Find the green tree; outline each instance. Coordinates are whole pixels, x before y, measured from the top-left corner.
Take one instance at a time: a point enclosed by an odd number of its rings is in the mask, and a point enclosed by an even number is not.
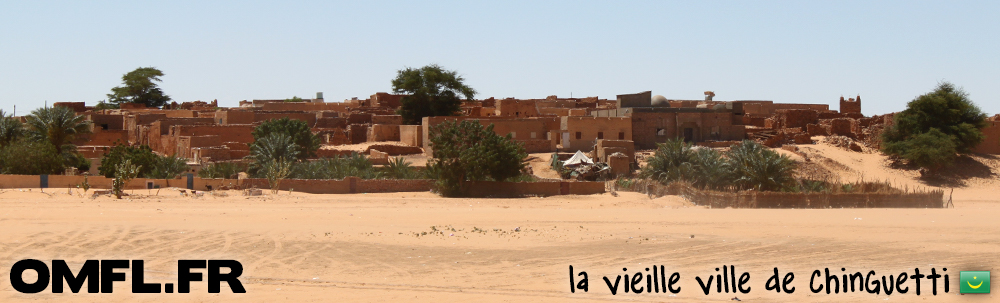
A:
[[[459,196],[467,194],[466,181],[483,181],[487,180],[504,181],[519,176],[526,165],[525,160],[527,153],[522,145],[512,140],[511,135],[499,136],[493,130],[493,124],[485,127],[474,121],[464,121],[457,123],[451,120],[431,127],[430,134],[431,145],[433,149],[433,157],[428,164],[428,168],[438,179],[438,191],[445,196]]]
[[[891,144],[890,148],[896,155],[932,172],[934,172],[952,163],[958,154],[956,145],[953,137],[949,136],[936,128],[932,128],[928,131],[916,135],[907,140]]]
[[[448,71],[437,65],[429,65],[418,69],[406,68],[397,72],[397,77],[391,82],[394,93],[404,93],[409,95],[401,98],[401,106],[398,112],[402,116],[404,124],[420,124],[423,117],[434,116],[451,116],[461,111],[461,96],[469,100],[474,98],[476,91],[463,83],[464,79],[454,71]]]
[[[25,136],[26,132],[23,124],[17,119],[1,110],[0,111],[0,148],[1,148]]]
[[[968,153],[985,138],[980,130],[987,125],[986,116],[969,98],[966,92],[950,83],[945,82],[939,84],[934,91],[920,96],[909,102],[907,109],[893,116],[893,124],[886,129],[882,136],[884,154],[900,157],[932,171],[947,165],[953,161],[954,155],[944,156],[948,153]],[[942,143],[948,139],[952,144],[937,144],[933,146],[920,145],[929,142]]]
[[[101,165],[98,169],[101,175],[109,178],[113,178],[117,170],[117,166],[121,163],[127,160],[131,163],[139,167],[138,176],[146,178],[160,157],[154,153],[150,147],[145,145],[137,146],[131,146],[120,144],[114,146],[109,152],[102,157]]]
[[[122,78],[123,86],[115,87],[111,89],[112,93],[107,95],[109,101],[114,104],[127,103],[135,103],[142,104],[148,107],[161,107],[172,99],[163,93],[156,82],[161,82],[160,77],[164,76],[164,72],[152,67],[141,67],[125,74]]]
[[[296,156],[289,159],[296,160],[300,160],[315,156],[315,152],[319,149],[320,143],[319,137],[312,133],[311,129],[306,121],[292,119],[285,117],[286,118],[268,120],[262,123],[253,130],[252,134],[254,138],[255,142],[251,144],[251,149],[261,140],[269,135],[278,133],[287,135],[296,146]]]
[[[62,172],[64,168],[64,158],[55,149],[52,145],[46,142],[30,140],[26,138],[15,141],[0,149],[0,171],[4,174],[34,175],[45,174],[58,174]]]
[[[907,109],[893,116],[893,124],[883,134],[883,142],[890,144],[905,141],[917,135],[928,132],[933,128],[950,137],[959,153],[968,153],[985,138],[980,130],[987,125],[986,116],[968,97],[967,93],[950,83],[945,82],[938,85],[935,91],[919,96],[907,104]],[[896,150],[889,149],[892,154],[899,154]]]
[[[291,97],[293,98],[285,99],[284,102],[303,102],[305,101],[301,98],[296,96]]]
[[[56,148],[57,153],[62,154],[64,149],[68,149],[63,145],[71,144],[76,135],[90,133],[88,123],[82,115],[77,115],[71,108],[59,106],[60,107],[46,107],[37,109],[31,112],[26,118],[28,128],[31,134],[37,139],[47,141]]]

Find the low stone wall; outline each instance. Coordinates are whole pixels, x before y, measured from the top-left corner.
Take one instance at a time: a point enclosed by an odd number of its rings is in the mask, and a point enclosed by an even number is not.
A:
[[[639,180],[632,184],[630,188],[618,188],[618,190],[643,192],[652,196],[679,195],[698,205],[703,205],[715,208],[866,208],[944,208],[943,191],[938,190],[916,193],[805,193],[765,192],[740,192],[736,193],[700,190],[684,184],[674,183],[665,186],[653,181]],[[609,181],[609,186],[615,189],[618,185],[614,181]]]
[[[513,197],[536,196],[573,195],[582,195],[599,194],[605,192],[605,186],[604,182],[570,182],[550,181],[528,182],[506,182],[484,181],[478,181],[469,183],[469,195],[475,197]]]
[[[434,186],[435,180],[427,179],[401,180],[357,180],[356,192],[361,193],[401,192],[426,192],[431,190]]]
[[[44,188],[75,188],[82,183],[86,179],[90,187],[96,189],[112,189],[113,178],[108,178],[99,175],[93,176],[71,175],[47,175],[47,184]],[[130,181],[125,189],[148,189],[150,181],[155,187],[164,188],[169,187],[184,188],[188,188],[188,179],[185,174],[181,178],[171,179],[157,179],[137,178]],[[0,175],[0,188],[42,188],[42,177],[38,175]],[[235,187],[239,186],[239,180],[231,179],[203,179],[199,177],[193,177],[191,189],[200,190],[218,189],[224,186],[231,187]]]
[[[318,194],[339,194],[362,193],[399,192],[419,192],[430,191],[434,184],[434,180],[423,179],[409,180],[386,179],[372,180],[365,180],[354,177],[349,177],[341,180],[286,179],[280,182],[279,190],[293,190],[297,192],[302,192]],[[270,187],[266,179],[242,179],[242,188],[249,188],[254,187],[264,189],[269,189]]]

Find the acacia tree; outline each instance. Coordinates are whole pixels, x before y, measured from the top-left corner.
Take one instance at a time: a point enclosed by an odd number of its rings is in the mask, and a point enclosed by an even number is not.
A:
[[[453,71],[448,71],[437,65],[429,65],[418,69],[412,68],[406,68],[397,72],[397,77],[391,81],[394,93],[409,94],[401,99],[401,106],[398,112],[402,116],[404,124],[420,124],[423,117],[434,116],[451,116],[461,111],[461,101],[460,96],[470,100],[474,98],[476,91],[463,83],[465,79]]]
[[[527,156],[523,145],[514,141],[509,134],[505,136],[499,136],[493,130],[493,124],[485,127],[476,121],[464,121],[457,123],[451,120],[431,127],[430,134],[431,145],[433,149],[433,157],[428,164],[428,169],[435,173],[439,192],[445,196],[461,196],[467,194],[466,182],[487,180],[504,181],[519,176],[526,165],[524,160]]]
[[[66,148],[64,145],[70,144],[76,135],[89,133],[89,127],[83,116],[77,115],[72,109],[67,107],[58,106],[40,108],[33,111],[26,118],[28,127],[31,134],[37,139],[47,141],[54,146],[58,154],[62,154]]]
[[[107,95],[109,102],[116,104],[125,103],[135,103],[142,104],[148,107],[161,107],[172,99],[163,93],[156,82],[161,82],[160,77],[164,76],[164,72],[152,67],[140,67],[122,76],[123,86],[115,87],[111,89],[112,93]]]
[[[951,163],[957,153],[968,153],[985,138],[980,130],[987,125],[986,116],[969,98],[966,92],[950,83],[944,82],[939,84],[934,91],[919,96],[907,104],[907,109],[895,115],[891,126],[886,129],[882,136],[884,153],[905,159],[932,172]]]

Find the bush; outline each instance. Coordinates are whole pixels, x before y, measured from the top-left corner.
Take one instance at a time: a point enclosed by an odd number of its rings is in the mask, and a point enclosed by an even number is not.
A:
[[[643,168],[639,176],[656,180],[664,184],[680,181],[691,183],[695,187],[709,189],[723,189],[729,187],[767,191],[792,189],[794,184],[793,172],[795,168],[795,162],[753,141],[743,141],[723,154],[711,148],[694,147],[678,138],[659,144],[656,151]]]
[[[110,178],[114,178],[118,164],[122,163],[126,160],[140,168],[137,176],[143,177],[147,176],[159,158],[148,145],[134,146],[119,144],[113,147],[109,152],[102,157],[101,165],[98,170],[101,175]]]
[[[957,153],[968,153],[985,138],[980,130],[987,125],[986,116],[968,97],[967,93],[950,83],[942,83],[932,92],[919,96],[907,104],[907,109],[893,116],[893,124],[882,133],[883,151],[887,155],[899,157],[925,168],[935,170],[954,161],[954,155],[945,155],[950,152]],[[923,146],[922,143],[934,143],[936,146]],[[949,140],[951,144],[939,145]],[[917,147],[919,151],[910,151]]]
[[[198,176],[202,178],[214,178],[237,179],[240,172],[246,171],[246,165],[240,163],[224,162],[210,164],[198,171]]]
[[[188,171],[189,167],[186,162],[186,159],[174,156],[168,156],[164,157],[158,157],[146,177],[148,178],[163,179],[172,179],[185,172]]]
[[[464,121],[457,123],[453,121],[447,121],[431,128],[430,133],[431,146],[433,147],[433,157],[428,163],[428,168],[438,179],[437,183],[439,192],[445,196],[460,196],[466,194],[465,182],[490,180],[503,181],[519,176],[526,164],[524,160],[527,155],[522,145],[512,140],[511,135],[499,136],[493,130],[493,124],[485,127],[474,121]]]
[[[935,128],[931,128],[928,132],[918,134],[906,140],[887,144],[885,150],[921,167],[926,168],[931,171],[935,171],[952,163],[956,157],[957,153],[957,147],[952,137],[942,132]]]
[[[415,179],[419,177],[419,174],[415,168],[411,166],[409,162],[406,162],[403,157],[396,157],[390,160],[389,164],[384,167],[384,173],[387,178],[398,179]]]
[[[382,177],[383,173],[375,168],[367,158],[357,153],[353,153],[349,156],[340,156],[333,158],[323,158],[318,160],[298,163],[293,167],[291,177],[299,179],[342,179],[349,176],[354,176],[363,179],[377,179]]]
[[[732,147],[727,154],[729,164],[732,170],[734,185],[742,189],[752,189],[760,191],[766,191],[789,190],[794,184],[793,172],[796,166],[793,160],[753,141],[746,140]]]
[[[116,164],[112,185],[112,190],[117,199],[121,199],[125,188],[130,181],[137,177],[142,167],[133,164],[130,159],[126,159],[121,162]]]
[[[35,141],[27,139],[20,139],[0,149],[0,171],[5,174],[35,175],[46,174],[59,174],[63,172],[64,168],[64,158],[56,151],[55,147],[45,141]]]
[[[276,194],[280,188],[280,183],[290,175],[291,173],[293,162],[286,159],[275,159],[263,164],[261,171],[264,176],[268,181],[271,191]]]
[[[295,120],[285,117],[286,118],[268,120],[262,123],[253,130],[252,134],[255,141],[250,145],[251,149],[260,144],[261,141],[270,136],[277,134],[284,134],[290,138],[291,143],[295,144],[295,156],[290,160],[301,160],[315,156],[315,152],[319,149],[320,141],[318,137],[312,133],[310,127],[306,121],[299,120]],[[262,161],[267,162],[277,158],[267,158]]]

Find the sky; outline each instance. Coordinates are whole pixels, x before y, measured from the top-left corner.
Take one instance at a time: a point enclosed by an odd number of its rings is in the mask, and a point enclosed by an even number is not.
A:
[[[237,106],[240,100],[310,97],[321,91],[329,102],[391,91],[391,81],[398,69],[437,64],[461,74],[481,99],[490,97],[543,98],[549,95],[614,99],[615,95],[648,91],[673,99],[703,99],[703,91],[715,91],[715,100],[770,100],[788,103],[824,103],[837,110],[839,97],[861,96],[864,115],[902,111],[908,102],[945,80],[963,88],[981,109],[992,116],[1000,111],[1000,1],[417,1],[4,1],[0,1],[0,109],[20,115],[51,102],[84,101],[93,106],[121,82],[122,75],[139,67],[156,67],[165,73],[159,86],[175,101],[218,100],[220,106]]]

